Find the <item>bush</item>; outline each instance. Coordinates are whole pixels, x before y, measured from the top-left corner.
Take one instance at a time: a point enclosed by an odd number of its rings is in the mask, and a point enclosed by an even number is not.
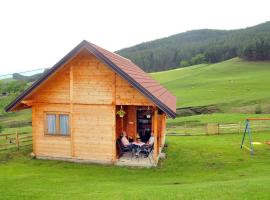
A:
[[[184,60],[183,59],[180,63],[181,68],[182,67],[186,67],[192,65],[188,62],[190,61]]]
[[[196,56],[192,57],[191,62],[190,60],[191,65],[195,65],[204,63],[206,59],[205,58],[204,54],[197,54]]]
[[[255,109],[255,114],[262,114],[262,109],[260,104],[258,104]]]

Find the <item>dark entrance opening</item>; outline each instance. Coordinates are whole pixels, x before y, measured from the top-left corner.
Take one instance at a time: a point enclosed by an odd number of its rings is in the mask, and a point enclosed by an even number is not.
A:
[[[138,135],[141,141],[146,143],[149,139],[151,135],[152,129],[152,111],[150,107],[138,107],[137,110],[137,133],[140,135]]]

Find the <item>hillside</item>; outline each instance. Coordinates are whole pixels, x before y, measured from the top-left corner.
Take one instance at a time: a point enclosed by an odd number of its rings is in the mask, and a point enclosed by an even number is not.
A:
[[[270,94],[269,90],[270,80],[270,62],[255,62],[245,61],[238,58],[234,58],[230,60],[214,64],[203,64],[161,72],[152,73],[151,75],[173,93],[177,96],[178,100],[177,105],[178,108],[177,113],[182,116],[174,120],[169,120],[167,125],[176,124],[180,124],[185,121],[195,121],[204,123],[211,122],[226,122],[230,123],[242,121],[249,116],[254,116],[257,107],[260,106],[263,117],[269,117],[270,109]],[[0,98],[0,125],[4,128],[10,128],[17,126],[28,129],[31,122],[31,114],[30,110],[17,113],[12,113],[8,114],[4,112],[3,107],[13,99],[17,93],[11,92],[9,96]],[[199,110],[196,116],[189,116],[190,112],[186,113],[186,108],[188,111],[191,109]],[[204,112],[200,113],[200,110],[210,110],[209,112]],[[15,85],[14,89],[22,90]]]
[[[117,51],[121,55],[130,59],[140,66],[146,71],[150,72],[157,71],[161,71],[178,67],[192,65],[205,62],[210,63],[214,63],[230,59],[234,57],[241,56],[252,60],[261,60],[270,59],[270,54],[269,49],[270,43],[270,21],[262,24],[244,29],[232,30],[227,31],[225,30],[214,30],[208,29],[188,31],[186,32],[144,43]],[[253,55],[256,50],[259,55]]]
[[[178,100],[177,107],[190,107],[216,105],[222,112],[231,113],[231,112],[238,113],[254,113],[255,106],[259,104],[262,106],[263,111],[268,112],[270,111],[270,94],[269,90],[270,80],[270,62],[252,62],[244,61],[238,58],[235,58],[230,60],[214,64],[202,64],[193,66],[186,68],[181,68],[162,72],[152,73],[152,76],[164,85],[177,96]]]

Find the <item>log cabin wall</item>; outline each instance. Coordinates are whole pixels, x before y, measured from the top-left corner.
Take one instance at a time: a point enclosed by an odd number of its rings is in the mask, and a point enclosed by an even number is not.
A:
[[[70,137],[62,136],[55,136],[45,135],[45,122],[44,124],[45,116],[45,112],[69,112],[69,105],[67,104],[55,104],[39,103],[35,103],[32,108],[33,112],[32,124],[33,128],[33,149],[35,154],[40,157],[41,156],[50,157],[65,158],[69,158],[71,154],[71,139]]]
[[[116,148],[115,141],[117,128],[116,125],[116,105],[129,105],[125,107],[127,114],[125,121],[125,128],[134,138],[136,135],[136,106],[146,105],[151,106],[154,104],[150,101],[128,83],[95,57],[83,49],[79,54],[72,59],[41,86],[37,88],[33,95],[30,96],[26,99],[33,101],[33,148],[37,156],[56,157],[87,160],[95,162],[108,163],[114,162],[116,155]],[[70,112],[70,119],[71,134],[69,137],[44,135],[45,132],[44,113],[48,111],[63,112]]]
[[[116,76],[116,105],[138,105],[136,106],[145,105],[153,105],[153,103],[151,102],[144,96],[132,86],[125,80],[119,76]]]

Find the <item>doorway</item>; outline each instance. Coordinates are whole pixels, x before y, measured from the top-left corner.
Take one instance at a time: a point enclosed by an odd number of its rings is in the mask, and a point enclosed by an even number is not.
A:
[[[150,107],[137,107],[137,131],[139,139],[143,142],[146,143],[149,139],[151,135],[152,129],[152,111]]]

